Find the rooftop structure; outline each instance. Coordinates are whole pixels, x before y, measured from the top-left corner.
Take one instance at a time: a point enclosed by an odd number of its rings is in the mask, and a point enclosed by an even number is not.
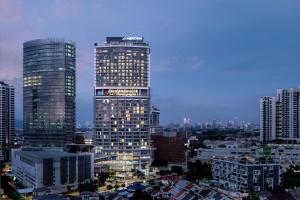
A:
[[[35,189],[42,189],[46,188],[53,193],[59,193],[68,191],[70,189],[76,189],[80,183],[88,182],[94,177],[93,162],[94,158],[92,153],[70,153],[58,151],[23,151],[19,149],[15,149],[12,153],[12,171],[15,175],[18,181],[22,183],[24,186]]]

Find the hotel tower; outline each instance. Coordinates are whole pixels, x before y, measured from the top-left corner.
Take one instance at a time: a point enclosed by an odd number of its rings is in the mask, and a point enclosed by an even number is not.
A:
[[[130,176],[130,172],[134,170],[138,170],[148,175],[151,160],[150,139],[150,50],[149,45],[140,37],[107,37],[105,44],[95,44],[95,62],[94,97],[94,120],[96,139],[95,157],[97,158],[101,166],[105,165],[117,171],[119,176]]]

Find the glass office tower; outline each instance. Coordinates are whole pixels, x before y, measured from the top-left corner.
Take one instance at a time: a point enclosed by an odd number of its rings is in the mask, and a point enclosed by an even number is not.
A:
[[[101,164],[106,164],[111,168],[117,170],[119,176],[128,176],[133,169],[139,170],[147,174],[151,162],[150,137],[150,49],[148,44],[144,42],[143,38],[137,37],[107,37],[106,42],[102,45],[95,44],[95,74],[94,97],[94,123],[96,138],[96,158],[99,158]]]
[[[40,39],[23,43],[23,84],[24,138],[24,143],[30,147],[64,147],[65,144],[72,143],[75,130],[75,67],[76,59],[75,44],[72,42],[67,42],[62,39]]]

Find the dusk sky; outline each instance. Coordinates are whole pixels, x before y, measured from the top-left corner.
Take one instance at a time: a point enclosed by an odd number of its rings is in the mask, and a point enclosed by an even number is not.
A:
[[[161,109],[161,120],[163,124],[171,122],[182,122],[184,116],[190,116],[193,123],[202,121],[238,119],[257,123],[259,119],[259,97],[265,95],[275,95],[278,88],[300,87],[300,1],[294,0],[189,0],[116,0],[25,0],[21,1],[9,0],[0,0],[0,79],[11,84],[16,87],[16,119],[22,119],[22,46],[24,41],[41,38],[57,37],[76,42],[77,52],[77,94],[76,98],[77,114],[77,122],[92,121],[93,105],[93,46],[95,42],[101,43],[105,41],[105,36],[143,36],[151,46],[151,78],[152,104]]]

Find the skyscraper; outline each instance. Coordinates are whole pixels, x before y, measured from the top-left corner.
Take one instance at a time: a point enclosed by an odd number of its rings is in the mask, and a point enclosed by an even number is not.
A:
[[[288,89],[278,89],[277,92],[277,115],[276,120],[277,128],[276,130],[278,138],[285,140],[296,140],[300,141],[300,88],[292,88]]]
[[[144,39],[139,37],[107,37],[105,43],[101,45],[95,44],[95,73],[94,96],[94,123],[96,138],[96,157],[102,157],[102,163],[107,163],[112,168],[116,169],[120,175],[128,175],[128,172],[135,169],[148,173],[149,166],[151,161],[150,140],[150,49],[148,44],[144,42]]]
[[[275,121],[276,117],[276,101],[275,97],[265,96],[260,98],[260,141],[266,143],[271,142],[269,141],[275,140],[276,134],[276,125]]]
[[[23,43],[23,79],[24,126],[24,140],[25,144],[31,147],[62,147],[68,143],[72,143],[75,130],[75,67],[76,59],[75,44],[72,42],[68,42],[62,39],[40,39]]]
[[[1,150],[4,155],[4,159],[8,159],[9,151],[15,137],[15,89],[11,86],[1,81],[0,82],[0,152]]]

